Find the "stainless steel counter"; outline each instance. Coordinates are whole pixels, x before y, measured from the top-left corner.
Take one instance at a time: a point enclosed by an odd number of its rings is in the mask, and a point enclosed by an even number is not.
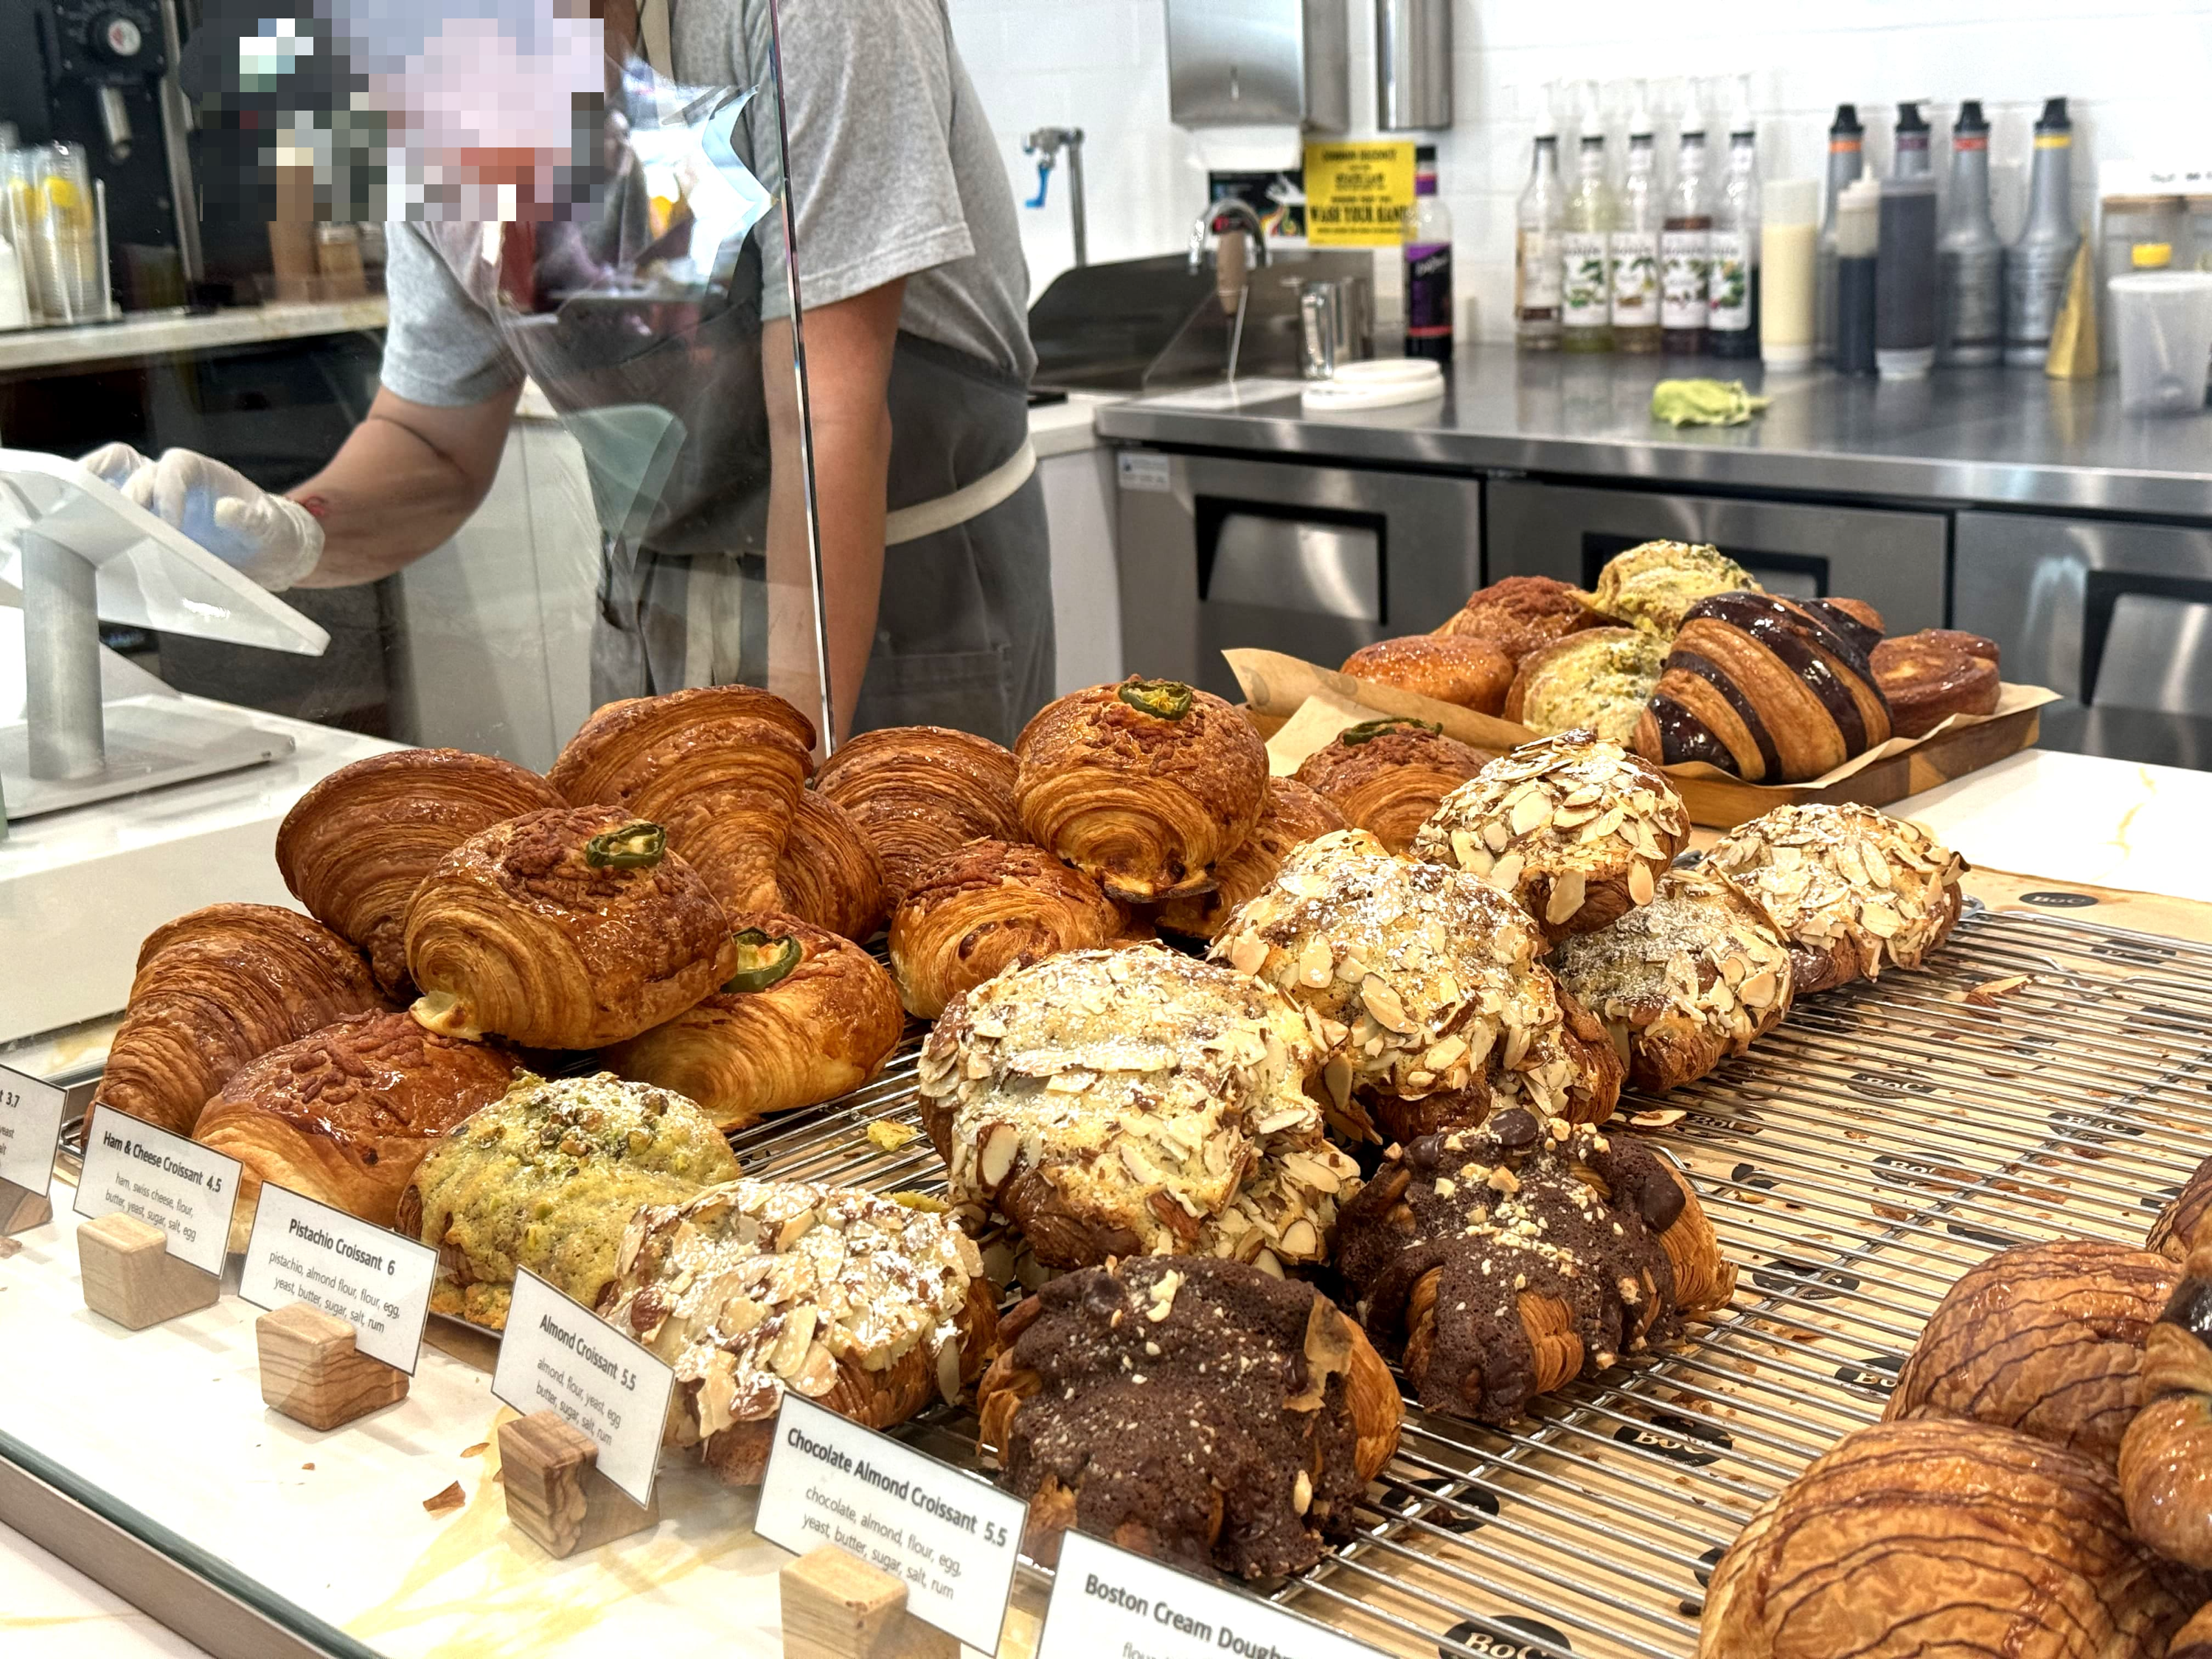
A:
[[[1303,416],[1296,392],[1273,381],[1234,405],[1222,407],[1225,389],[1125,402],[1100,409],[1096,428],[1104,438],[1292,458],[1456,471],[1511,470],[1625,483],[1644,482],[1774,492],[2116,514],[2212,521],[2212,413],[2172,420],[2131,419],[2120,414],[2116,375],[2089,382],[2056,382],[2033,369],[1943,370],[1920,382],[1887,383],[1829,374],[1762,376],[1759,365],[1711,360],[1523,356],[1506,347],[1476,347],[1458,357],[1443,402],[1316,418]],[[1697,374],[1742,380],[1775,401],[1745,428],[1675,430],[1650,419],[1649,393],[1660,378]]]

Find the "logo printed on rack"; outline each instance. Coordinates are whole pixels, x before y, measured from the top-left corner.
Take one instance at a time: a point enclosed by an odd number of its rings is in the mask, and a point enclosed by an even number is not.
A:
[[[1553,1659],[1555,1655],[1573,1655],[1574,1650],[1567,1636],[1546,1622],[1520,1615],[1500,1613],[1480,1624],[1473,1620],[1463,1620],[1444,1633],[1443,1643],[1460,1644],[1457,1648],[1439,1644],[1439,1659],[1462,1659],[1462,1652],[1480,1656],[1482,1659]]]
[[[1499,1514],[1499,1501],[1492,1492],[1471,1482],[1447,1477],[1430,1477],[1409,1481],[1392,1481],[1393,1489],[1379,1500],[1379,1507],[1392,1514],[1414,1516],[1423,1524],[1463,1534],[1477,1531]]]
[[[1734,1449],[1733,1437],[1715,1425],[1669,1413],[1654,1413],[1648,1425],[1637,1423],[1622,1424],[1611,1437],[1617,1443],[1651,1452],[1674,1462],[1693,1467],[1703,1467],[1719,1462],[1723,1451]],[[1706,1446],[1717,1447],[1719,1450],[1705,1450]]]
[[[1881,1354],[1869,1357],[1858,1364],[1840,1365],[1834,1371],[1835,1379],[1852,1389],[1887,1397],[1894,1390],[1903,1363],[1902,1357],[1895,1354]]]

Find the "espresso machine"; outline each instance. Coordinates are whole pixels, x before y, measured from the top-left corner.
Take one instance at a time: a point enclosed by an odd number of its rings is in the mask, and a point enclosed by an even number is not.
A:
[[[65,141],[82,147],[105,204],[111,285],[115,300],[126,310],[183,304],[199,274],[198,222],[192,179],[189,113],[174,75],[181,48],[178,0],[9,0],[0,6],[0,119],[14,124],[21,146]]]

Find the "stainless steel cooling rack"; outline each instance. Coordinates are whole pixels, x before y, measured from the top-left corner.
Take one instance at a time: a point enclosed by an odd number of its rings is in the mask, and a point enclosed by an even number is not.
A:
[[[1958,1274],[1995,1249],[2067,1234],[2135,1242],[2212,1147],[2212,949],[2054,917],[1975,912],[1929,968],[1806,1000],[1751,1054],[1662,1100],[1623,1100],[1686,1169],[1740,1277],[1735,1301],[1678,1348],[1634,1361],[1547,1401],[1535,1419],[1503,1433],[1410,1407],[1398,1455],[1369,1493],[1359,1534],[1310,1572],[1265,1589],[1269,1598],[1412,1659],[1681,1658],[1694,1650],[1702,1589],[1719,1555],[1754,1510],[1844,1431],[1875,1419],[1924,1320]],[[866,1137],[870,1122],[914,1123],[913,1041],[879,1080],[803,1121],[765,1124],[735,1140],[749,1173],[935,1192],[943,1172],[925,1139],[888,1152]],[[973,1466],[972,1421],[941,1413],[906,1431],[925,1450]]]

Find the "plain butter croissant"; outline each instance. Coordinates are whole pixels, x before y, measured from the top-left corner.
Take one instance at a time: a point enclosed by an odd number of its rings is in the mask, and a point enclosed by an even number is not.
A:
[[[247,1061],[340,1018],[386,1008],[365,961],[343,938],[308,917],[274,906],[225,902],[188,913],[157,928],[142,945],[128,1006],[111,1050],[94,1100],[177,1133],[191,1133],[208,1101]]]
[[[892,915],[888,948],[900,1000],[909,1013],[933,1021],[953,998],[1016,963],[1035,963],[1062,951],[1103,945],[1121,934],[1128,918],[1091,878],[1036,847],[988,841],[964,846],[919,876]]]
[[[1247,839],[1261,814],[1268,769],[1267,751],[1256,731],[1239,711],[1216,696],[1174,682],[1132,678],[1117,684],[1098,686],[1058,699],[1033,717],[1018,739],[1019,810],[1030,838],[1097,879],[1109,896],[1130,903],[1151,903],[1211,889],[1214,865]]]
[[[588,719],[556,759],[548,780],[572,805],[606,804],[665,826],[672,847],[704,878],[711,891],[733,913],[777,907],[776,866],[811,767],[816,732],[805,717],[778,696],[756,688],[726,684],[608,703]]]
[[[781,911],[854,941],[866,941],[883,926],[890,907],[881,857],[848,811],[815,790],[804,790],[794,809],[791,829],[776,866]]]
[[[406,939],[410,973],[424,994],[414,1005],[415,1016],[433,1030],[467,1038],[494,1032],[525,1047],[590,1049],[639,1034],[694,1005],[735,972],[738,953],[725,913],[699,875],[668,848],[662,827],[603,806],[537,811],[495,826],[456,848],[421,884],[407,913]]]
[[[404,927],[406,908],[422,878],[456,845],[492,824],[527,812],[564,805],[562,797],[540,776],[509,762],[449,749],[410,749],[377,754],[345,766],[315,784],[288,812],[278,831],[274,856],[287,886],[313,916],[367,951],[380,984],[397,995],[406,979]]]
[[[904,1018],[890,976],[873,957],[848,939],[791,915],[763,915],[738,918],[739,966],[720,989],[670,1021],[607,1051],[605,1061],[620,1076],[664,1088],[698,1103],[725,1132],[746,1127],[769,1114],[817,1104],[858,1088],[876,1074],[903,1035]]]
[[[1015,796],[1019,765],[1012,753],[988,739],[947,727],[913,726],[882,728],[855,736],[838,748],[815,780],[816,793],[845,809],[880,854],[890,902],[896,904],[922,871],[966,842],[980,839],[1015,842],[1024,836]]]

